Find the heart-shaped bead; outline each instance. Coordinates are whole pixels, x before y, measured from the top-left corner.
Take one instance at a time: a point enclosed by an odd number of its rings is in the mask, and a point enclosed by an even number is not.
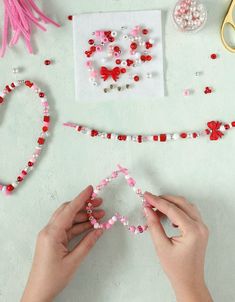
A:
[[[15,181],[10,184],[0,184],[0,190],[8,194],[12,193],[23,181],[35,165],[37,160],[41,153],[41,151],[45,143],[46,138],[49,134],[48,132],[50,123],[49,106],[45,93],[38,88],[35,83],[28,80],[20,80],[22,81],[17,81],[10,84],[11,85],[6,85],[5,89],[0,94],[0,106],[4,104],[6,100],[7,95],[11,93],[15,89],[20,86],[24,85],[29,88],[38,95],[40,101],[43,108],[42,127],[41,132],[37,140],[37,144],[35,150],[33,154],[30,158],[26,165],[17,176]]]
[[[109,229],[118,221],[120,221],[124,226],[128,228],[129,231],[135,234],[138,234],[142,233],[148,229],[147,225],[141,225],[137,226],[131,225],[130,227],[129,223],[128,218],[117,213],[105,222],[101,223],[96,220],[93,216],[93,206],[89,199],[87,203],[86,209],[89,220],[94,228],[97,229],[105,229],[105,230]],[[118,170],[113,171],[110,176],[102,180],[99,185],[96,186],[93,192],[92,196],[92,200],[96,198],[101,190],[108,185],[120,175],[124,175],[125,178],[128,185],[133,189],[137,196],[141,199],[143,206],[147,204],[143,196],[142,190],[137,188],[135,180],[130,176],[128,170],[118,165]]]

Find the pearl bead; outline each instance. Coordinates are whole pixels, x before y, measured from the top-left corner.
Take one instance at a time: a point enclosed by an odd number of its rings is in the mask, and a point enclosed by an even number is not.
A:
[[[14,68],[13,67],[12,72],[15,74],[19,73],[19,68]]]
[[[147,73],[146,76],[147,79],[151,79],[152,77],[152,73]]]

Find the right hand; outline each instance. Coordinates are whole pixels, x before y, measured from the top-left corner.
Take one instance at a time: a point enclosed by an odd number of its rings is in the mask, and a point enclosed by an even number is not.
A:
[[[203,222],[200,214],[197,208],[192,204],[188,202],[185,198],[167,195],[158,197],[146,192],[144,196],[149,206],[145,207],[145,212],[148,224],[156,251],[164,270],[168,277],[175,291],[176,297],[178,302],[213,302],[205,283],[204,276],[204,266],[206,250],[208,239],[208,230],[206,226]],[[179,227],[182,235],[168,238],[161,223],[161,218],[164,214],[168,218],[172,224]],[[156,212],[151,208],[157,208]]]

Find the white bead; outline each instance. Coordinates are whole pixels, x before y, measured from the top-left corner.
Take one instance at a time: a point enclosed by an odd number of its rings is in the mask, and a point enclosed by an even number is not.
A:
[[[140,52],[136,52],[135,56],[138,60],[141,56],[141,53]]]
[[[6,190],[6,186],[3,186],[2,188],[2,192],[5,192]]]
[[[127,40],[129,38],[128,35],[123,35],[123,39]]]
[[[225,131],[226,130],[224,126],[225,125],[221,125],[220,129],[221,131]]]
[[[98,86],[98,83],[97,82],[93,82],[93,86]]]
[[[152,73],[147,73],[146,76],[147,79],[151,79],[152,77]]]
[[[94,226],[95,229],[99,229],[100,228],[100,224],[99,223],[95,223]]]
[[[173,135],[172,133],[172,139],[175,140],[179,139],[179,137],[180,137],[178,133],[174,133]]]
[[[112,219],[115,223],[117,221],[117,217],[115,216],[113,216]]]
[[[125,175],[125,179],[130,179],[130,176],[129,175]]]
[[[154,39],[150,39],[149,42],[149,43],[154,44],[155,43]]]
[[[13,68],[12,71],[14,74],[19,73],[19,68]]]
[[[117,32],[116,31],[112,31],[111,34],[112,37],[116,37],[117,36]]]
[[[122,61],[121,64],[121,66],[126,67],[127,66],[127,62],[126,61]]]

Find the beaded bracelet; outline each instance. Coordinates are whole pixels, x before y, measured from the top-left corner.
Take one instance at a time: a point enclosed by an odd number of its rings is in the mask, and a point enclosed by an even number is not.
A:
[[[43,109],[43,116],[42,120],[43,122],[42,127],[42,131],[37,141],[37,145],[33,154],[29,161],[28,161],[26,166],[21,172],[18,176],[15,182],[5,185],[0,183],[0,191],[4,192],[5,194],[9,194],[13,192],[18,185],[22,183],[25,178],[33,168],[40,154],[46,139],[49,134],[48,132],[50,123],[49,106],[45,93],[38,88],[34,83],[28,80],[24,81],[25,80],[20,80],[10,84],[6,86],[2,93],[0,91],[0,105],[4,104],[6,100],[6,96],[18,87],[24,85],[34,91],[39,98],[41,102]]]
[[[73,128],[79,133],[87,135],[91,137],[99,137],[105,139],[111,140],[128,141],[140,143],[145,142],[165,142],[173,140],[184,139],[195,139],[204,136],[209,136],[210,140],[214,141],[219,139],[223,137],[225,131],[232,129],[235,125],[235,121],[228,123],[224,124],[218,121],[212,121],[207,123],[208,128],[203,130],[186,132],[174,133],[166,133],[150,135],[133,135],[121,134],[102,132],[98,130],[89,128],[84,126],[72,123],[63,123],[64,126]]]
[[[86,209],[89,220],[94,229],[102,229],[107,230],[111,228],[117,221],[120,221],[131,233],[138,234],[142,233],[148,229],[147,225],[140,225],[138,226],[130,225],[127,217],[123,216],[118,213],[117,213],[111,217],[108,221],[101,223],[96,220],[93,216],[93,209],[92,200],[94,200],[98,195],[100,191],[101,191],[120,175],[124,175],[128,185],[133,189],[137,196],[141,199],[143,206],[147,204],[143,196],[142,190],[136,187],[136,182],[129,174],[128,170],[118,165],[118,170],[112,172],[111,175],[101,181],[99,185],[96,186],[93,192],[92,196],[91,201],[88,201],[87,204]]]

